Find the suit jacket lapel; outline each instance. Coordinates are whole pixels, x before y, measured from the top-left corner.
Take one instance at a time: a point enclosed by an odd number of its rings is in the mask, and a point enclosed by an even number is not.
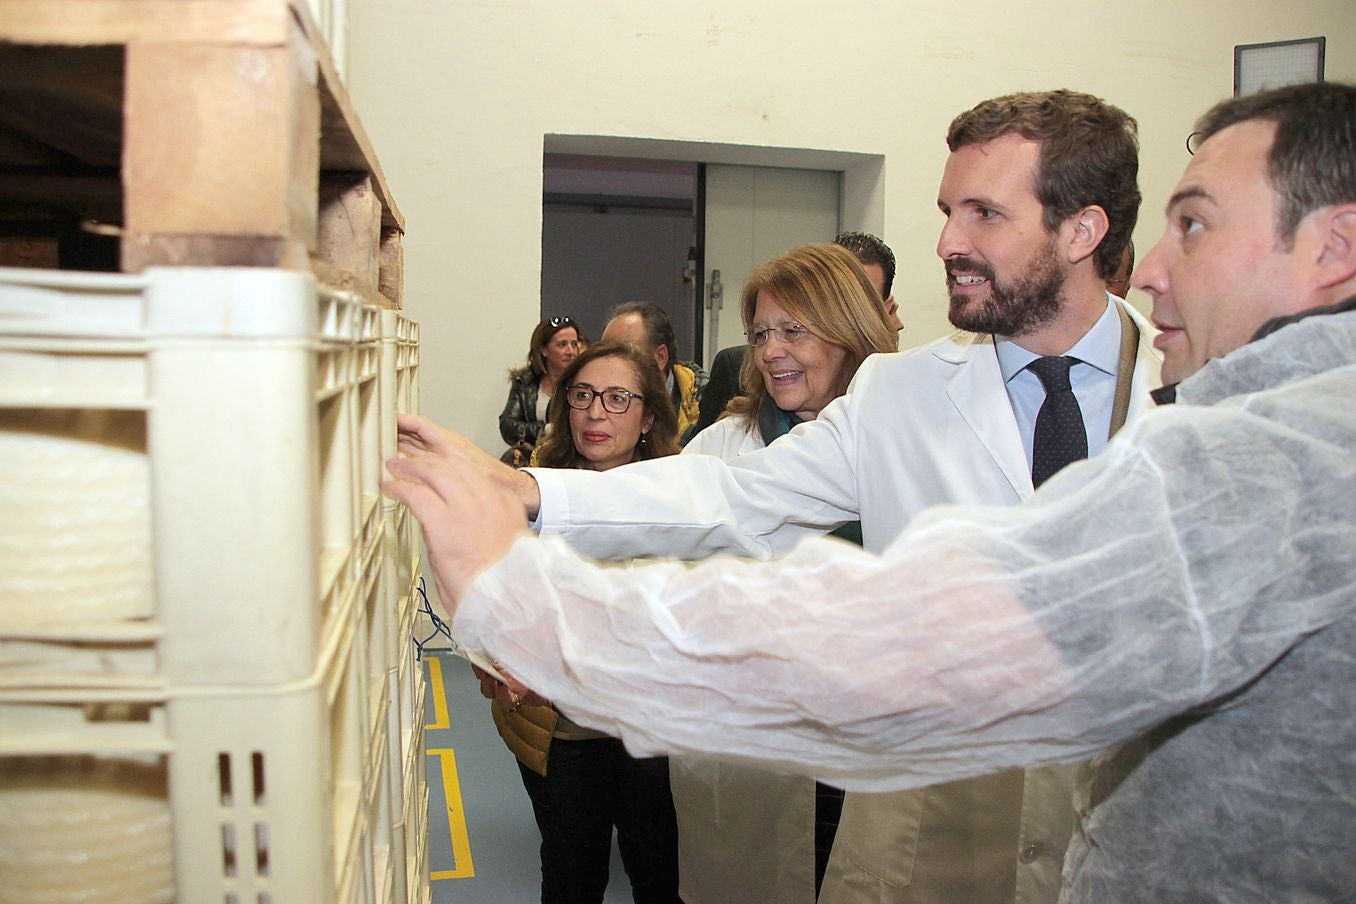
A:
[[[1008,481],[1020,498],[1026,498],[1034,492],[1019,432],[994,349],[991,337],[958,334],[950,345],[938,350],[938,357],[954,366],[954,372],[945,385],[946,395],[959,416],[969,427],[978,445]]]

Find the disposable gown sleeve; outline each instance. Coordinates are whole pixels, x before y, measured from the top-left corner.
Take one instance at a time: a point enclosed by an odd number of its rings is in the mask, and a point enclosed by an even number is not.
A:
[[[797,426],[789,438],[725,462],[712,455],[686,454],[639,462],[606,471],[530,469],[542,496],[537,528],[542,536],[562,535],[575,550],[597,559],[611,560],[660,555],[683,559],[697,559],[721,552],[760,559],[787,552],[801,539],[826,532],[845,521],[857,519],[857,438],[849,396],[836,400],[814,421]]]
[[[879,558],[828,538],[810,538],[781,560],[758,562],[719,558],[691,566],[673,562],[604,567],[583,560],[557,539],[524,539],[473,584],[455,617],[454,632],[468,644],[487,648],[524,682],[551,697],[572,718],[622,737],[634,752],[714,753],[809,772],[854,789],[879,790],[924,785],[1019,765],[1082,760],[1169,717],[1241,688],[1301,638],[1353,607],[1353,530],[1347,510],[1354,473],[1348,443],[1316,440],[1294,425],[1230,407],[1157,412],[1136,422],[1098,458],[1067,469],[1046,484],[1030,504],[1012,508],[946,507],[927,512]],[[1323,419],[1346,404],[1331,398],[1298,417]]]

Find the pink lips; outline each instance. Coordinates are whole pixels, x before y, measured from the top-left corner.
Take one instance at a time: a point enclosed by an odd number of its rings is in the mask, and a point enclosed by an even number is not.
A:
[[[1175,339],[1182,334],[1182,329],[1178,327],[1165,326],[1155,322],[1154,327],[1160,331],[1154,338],[1153,343],[1154,347],[1161,350]]]
[[[605,433],[587,431],[582,434],[582,438],[587,442],[596,443],[603,442],[609,439],[609,435]]]

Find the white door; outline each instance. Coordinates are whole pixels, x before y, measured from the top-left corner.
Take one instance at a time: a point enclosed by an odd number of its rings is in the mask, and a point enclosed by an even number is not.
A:
[[[705,168],[705,281],[706,293],[704,363],[708,368],[717,350],[745,342],[738,302],[745,280],[758,265],[803,243],[831,241],[839,232],[841,172],[709,164]]]

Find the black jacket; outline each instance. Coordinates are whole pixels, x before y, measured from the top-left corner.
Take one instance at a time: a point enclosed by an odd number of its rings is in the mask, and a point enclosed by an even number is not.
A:
[[[506,404],[499,418],[501,436],[510,447],[525,442],[529,447],[535,445],[544,422],[535,418],[540,378],[528,367],[513,372],[510,381],[510,388]]]

